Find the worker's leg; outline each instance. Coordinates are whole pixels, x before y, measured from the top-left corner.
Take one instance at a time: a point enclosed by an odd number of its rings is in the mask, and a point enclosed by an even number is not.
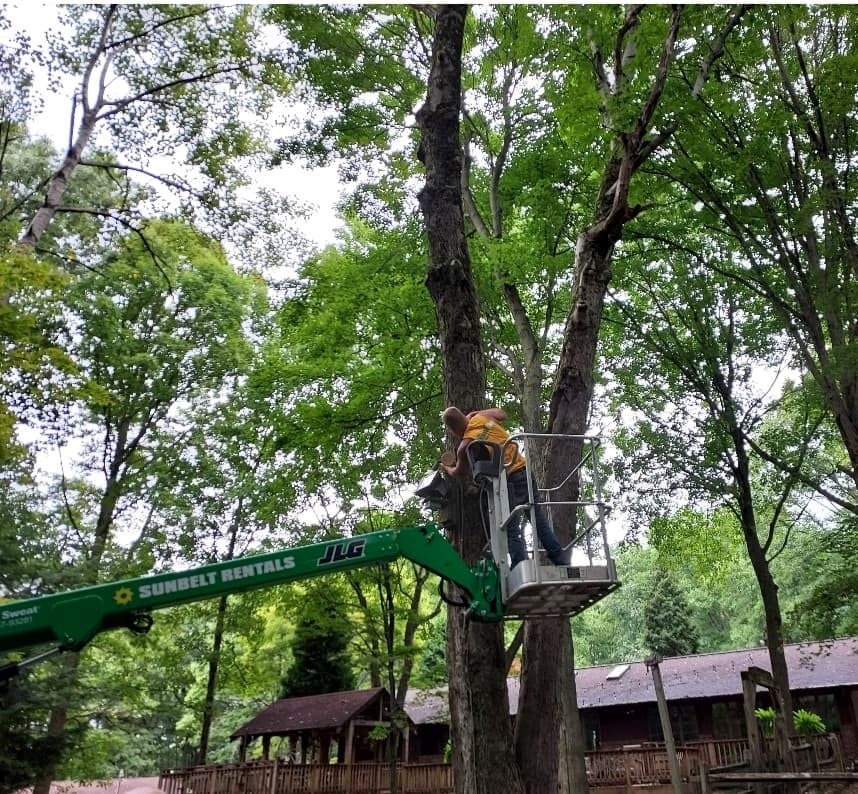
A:
[[[559,542],[549,521],[542,507],[536,501],[534,508],[537,536],[541,545],[545,550],[549,559],[554,565],[563,566],[568,564],[567,556],[563,548]],[[534,492],[536,487],[534,482]]]
[[[527,559],[527,553],[526,546],[523,539],[521,527],[521,521],[520,517],[516,517],[511,520],[506,529],[509,555],[511,560],[511,568],[513,568],[519,563]]]
[[[527,558],[527,551],[522,534],[522,518],[520,514],[509,520],[506,528],[509,554],[511,559],[511,568]],[[524,502],[517,501],[521,493],[521,486],[517,478],[520,472],[517,472],[507,478],[507,488],[510,514],[517,505],[527,502],[526,479],[520,478],[525,482]]]
[[[539,504],[538,488],[535,480],[532,481],[533,507],[536,533],[540,544],[545,550],[548,557],[552,564],[561,566],[566,564],[566,555],[554,532],[545,512]],[[529,504],[529,497],[526,470],[521,469],[508,477],[507,481],[510,494],[511,509],[514,498],[516,505]]]

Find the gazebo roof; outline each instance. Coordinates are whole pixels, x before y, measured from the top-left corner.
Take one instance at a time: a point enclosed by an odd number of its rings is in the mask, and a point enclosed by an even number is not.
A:
[[[267,735],[280,736],[314,730],[336,729],[345,726],[350,720],[388,693],[382,686],[370,689],[340,692],[277,700],[235,731],[230,738],[234,740],[243,737],[255,737]]]

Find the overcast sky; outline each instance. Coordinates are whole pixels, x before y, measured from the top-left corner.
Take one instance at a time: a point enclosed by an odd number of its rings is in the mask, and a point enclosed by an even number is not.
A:
[[[302,203],[310,204],[316,209],[301,227],[303,234],[317,246],[322,247],[334,241],[333,230],[338,224],[334,208],[341,191],[336,166],[309,169],[295,163],[257,174],[254,182],[258,185],[282,191],[284,185],[288,185],[288,193]],[[35,88],[44,101],[43,111],[32,117],[28,124],[31,134],[48,137],[61,152],[69,145],[70,117],[77,80],[68,78],[60,91],[47,91],[46,75],[35,74]],[[15,27],[10,32],[0,31],[0,40],[14,35],[16,31],[24,31],[29,35],[34,45],[44,45],[46,31],[58,25],[56,4],[16,3],[4,6],[4,11]]]

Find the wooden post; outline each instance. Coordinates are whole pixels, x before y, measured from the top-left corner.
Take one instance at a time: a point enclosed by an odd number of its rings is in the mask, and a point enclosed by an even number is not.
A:
[[[628,752],[623,748],[623,757],[626,781],[626,790],[627,794],[632,794],[631,780],[629,760]]]
[[[794,768],[793,754],[785,720],[792,720],[792,714],[786,714],[783,699],[776,683],[771,673],[761,668],[751,667],[741,673],[745,698],[745,714],[750,737],[752,723],[756,729],[756,716],[754,712],[756,693],[756,686],[762,686],[768,689],[772,700],[772,704],[775,712],[773,743],[775,759],[770,759],[775,768],[790,770]],[[759,757],[762,761],[763,755],[759,734],[757,729],[758,742],[760,746]]]
[[[352,718],[348,724],[346,737],[345,758],[345,764],[353,764],[353,756],[354,734],[355,730],[354,721]]]
[[[702,763],[700,767],[701,794],[710,794],[709,773],[709,767],[707,763]]]
[[[647,667],[651,671],[656,695],[658,708],[667,754],[672,786],[675,794],[682,794],[682,782],[673,734],[659,666],[662,657],[655,654],[644,661]]]
[[[279,756],[274,759],[273,767],[271,773],[271,778],[270,783],[269,794],[276,794],[278,786],[279,764]]]
[[[750,753],[750,766],[752,771],[761,771],[763,758],[761,737],[758,723],[755,712],[756,696],[756,684],[752,677],[748,675],[748,671],[742,671],[741,676],[743,689],[744,711],[748,736]]]
[[[758,722],[755,714],[756,696],[756,687],[760,680],[758,673],[766,673],[758,668],[751,668],[741,673],[743,689],[744,709],[751,757],[750,761],[751,771],[761,771],[764,767],[764,760],[763,744]],[[764,794],[764,786],[758,782],[754,784],[754,794]]]

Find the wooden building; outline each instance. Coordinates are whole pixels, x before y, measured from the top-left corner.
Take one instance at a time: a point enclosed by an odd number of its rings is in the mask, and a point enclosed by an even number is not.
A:
[[[660,668],[676,743],[682,745],[744,739],[747,735],[743,710],[742,672],[752,667],[770,670],[768,650],[762,647],[744,650],[711,653],[663,659]],[[643,661],[576,669],[576,691],[588,749],[610,751],[661,743],[663,739],[651,673]],[[828,730],[839,737],[845,761],[858,763],[858,637],[788,645],[785,649],[795,709],[806,709],[821,716]],[[446,701],[446,687],[428,692],[410,692],[405,708],[416,725],[415,747],[425,760],[437,760],[448,738],[449,712]],[[508,682],[511,717],[517,713],[519,680],[511,677]],[[767,705],[765,692],[759,692],[759,706]]]
[[[277,700],[233,733],[230,739],[239,741],[239,759],[243,762],[247,759],[249,746],[255,741],[261,741],[262,759],[269,760],[272,739],[278,737],[288,741],[288,758],[299,764],[381,762],[385,759],[386,742],[379,736],[389,724],[391,700],[386,688],[375,688]],[[400,749],[400,759],[408,759],[410,750],[410,738],[414,725],[409,722],[409,729],[405,733],[405,740]]]
[[[168,794],[272,794],[317,794],[333,791],[379,794],[390,790],[392,777],[403,794],[451,794],[454,790],[451,767],[444,759],[449,735],[449,709],[446,687],[410,693],[406,706],[410,731],[398,765],[383,763],[384,743],[371,737],[372,729],[389,724],[390,695],[382,688],[276,701],[233,734],[240,743],[240,762],[162,771],[159,786]],[[590,787],[611,794],[632,794],[644,786],[654,794],[673,794],[651,673],[642,661],[576,670],[576,684],[580,711],[589,747],[584,757]],[[663,659],[660,670],[677,745],[680,777],[692,788],[702,787],[707,770],[729,770],[734,776],[753,756],[744,721],[742,673],[751,668],[769,669],[767,649],[752,649]],[[858,761],[858,637],[786,646],[795,709],[805,708],[821,715],[830,734],[791,742],[796,770],[813,770],[842,780]],[[519,691],[517,678],[507,680],[512,719],[516,715]],[[249,746],[260,740],[263,759],[249,761]],[[273,749],[272,738],[283,737],[287,743]],[[758,690],[758,705],[765,705],[765,690]]]
[[[269,759],[274,736],[288,740],[288,752],[278,752],[298,764],[382,762],[385,744],[369,736],[375,727],[388,725],[391,698],[384,688],[363,690],[276,701],[235,732],[232,738],[240,741],[239,758],[246,760],[250,743],[261,740],[262,758]],[[743,709],[742,672],[753,667],[769,670],[768,650],[759,648],[663,659],[660,668],[676,744],[686,747],[701,745],[745,747],[747,733]],[[578,669],[576,673],[576,690],[588,751],[611,752],[658,746],[663,740],[652,677],[643,661]],[[858,763],[858,637],[811,643],[792,644],[785,647],[795,709],[804,708],[821,716],[828,731],[838,737],[845,764]],[[399,758],[406,763],[438,764],[446,760],[445,750],[449,739],[449,710],[446,687],[428,691],[410,691],[405,706],[410,725]],[[517,713],[519,680],[511,677],[508,681],[511,718]],[[760,691],[758,705],[767,705],[765,692]]]
[[[698,741],[739,739],[747,736],[743,707],[742,672],[754,667],[770,671],[768,649],[760,647],[746,650],[692,655],[665,659],[660,666],[675,739],[678,744],[688,745]],[[630,744],[663,741],[651,675],[643,661],[627,664],[585,668],[575,672],[579,705],[590,749],[619,747]],[[858,637],[828,641],[785,645],[794,708],[811,710],[822,718],[828,731],[839,735],[844,753],[849,759],[858,759],[858,734],[855,727],[858,714]],[[757,697],[759,706],[768,705],[767,692],[760,690]]]

